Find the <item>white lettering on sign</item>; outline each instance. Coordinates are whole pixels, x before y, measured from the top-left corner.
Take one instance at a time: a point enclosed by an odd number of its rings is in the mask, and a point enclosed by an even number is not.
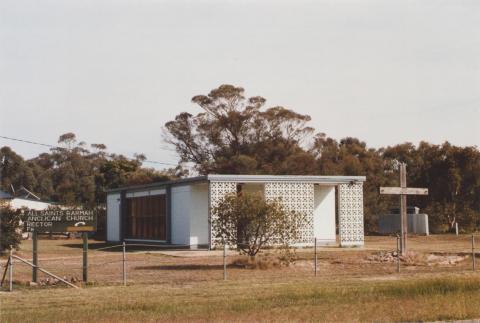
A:
[[[27,214],[26,227],[28,231],[47,232],[66,232],[70,227],[77,226],[81,223],[85,227],[91,228],[90,231],[96,231],[97,213],[93,210],[76,210],[54,209],[48,209],[46,210],[29,210]]]
[[[94,219],[94,217],[93,216],[89,216],[73,215],[67,215],[66,218],[67,221],[93,221]]]

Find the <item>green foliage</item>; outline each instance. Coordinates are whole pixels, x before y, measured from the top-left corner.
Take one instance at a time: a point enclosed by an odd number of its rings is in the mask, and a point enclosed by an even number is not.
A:
[[[213,222],[212,226],[218,240],[231,246],[236,247],[246,254],[253,257],[264,247],[274,244],[282,246],[287,250],[290,243],[298,237],[298,231],[303,218],[302,214],[286,211],[279,201],[266,201],[260,193],[255,193],[243,192],[239,195],[235,194],[227,195],[218,205],[213,208],[212,213]]]
[[[392,207],[398,207],[398,197],[379,195],[379,186],[398,186],[398,163],[407,162],[407,184],[412,187],[427,187],[430,195],[421,197],[409,196],[408,205],[418,206],[429,215],[430,229],[433,233],[451,230],[454,223],[458,221],[461,231],[470,232],[480,229],[480,150],[476,147],[456,147],[447,142],[439,146],[422,141],[418,146],[408,143],[376,149],[368,147],[366,143],[356,138],[347,137],[338,141],[320,133],[314,135],[314,129],[307,125],[311,118],[282,107],[265,108],[266,99],[256,96],[248,98],[244,96],[244,88],[224,84],[206,95],[197,95],[191,99],[204,111],[196,115],[181,113],[165,125],[167,140],[175,146],[182,162],[192,162],[199,173],[235,174],[348,175],[364,175],[368,178],[364,185],[365,225],[366,232],[377,232],[378,216]],[[7,146],[0,148],[0,188],[6,192],[24,187],[38,195],[43,199],[70,205],[81,204],[87,206],[105,203],[105,190],[126,185],[143,184],[187,175],[181,166],[161,172],[141,166],[146,157],[140,154],[133,160],[121,155],[108,154],[105,145],[97,143],[90,145],[90,150],[71,133],[60,135],[59,141],[60,147],[26,161]]]
[[[200,173],[237,174],[262,174],[357,175],[364,175],[368,178],[364,185],[365,228],[368,233],[377,231],[378,215],[387,212],[390,207],[398,207],[398,197],[379,195],[379,186],[399,186],[398,165],[401,161],[407,163],[407,184],[412,187],[428,187],[430,192],[428,197],[408,197],[409,205],[418,206],[429,215],[430,228],[432,232],[448,231],[456,221],[464,231],[475,231],[480,227],[480,152],[477,147],[456,147],[447,142],[437,145],[422,142],[417,146],[407,143],[379,149],[369,148],[366,143],[356,138],[347,137],[338,141],[320,133],[313,136],[313,129],[307,125],[311,118],[279,106],[263,110],[266,100],[260,97],[245,98],[243,88],[230,85],[223,85],[208,94],[195,96],[192,100],[204,111],[194,116],[188,113],[181,113],[172,121],[166,123],[167,140],[175,146],[183,162],[192,162]]]
[[[223,85],[213,90],[207,95],[198,95],[192,98],[192,102],[197,103],[204,111],[194,116],[188,113],[182,113],[176,116],[175,120],[166,123],[167,141],[175,145],[182,161],[193,162],[196,168],[201,174],[214,173],[259,174],[307,174],[313,171],[314,161],[313,157],[300,148],[299,143],[314,130],[306,125],[311,118],[282,107],[274,107],[262,110],[266,100],[260,96],[245,98],[243,88],[230,85]]]
[[[106,153],[106,146],[102,144],[91,144],[92,151],[88,150],[83,142],[78,143],[75,134],[68,133],[60,136],[58,141],[61,147],[51,149],[50,153],[43,153],[32,159],[26,161],[8,147],[1,147],[0,152],[0,169],[1,175],[0,188],[5,191],[10,192],[12,186],[16,189],[24,187],[33,192],[44,200],[56,202],[66,205],[80,205],[91,207],[105,202],[105,190],[121,186],[143,184],[169,179],[177,173],[178,169],[162,172],[149,168],[142,167],[142,163],[145,159],[144,155],[140,154],[133,160],[121,155],[110,154]]]
[[[21,241],[21,230],[22,210],[20,209],[15,210],[10,207],[8,203],[2,202],[0,205],[0,254],[3,254],[5,251],[10,250],[10,247],[17,249]]]

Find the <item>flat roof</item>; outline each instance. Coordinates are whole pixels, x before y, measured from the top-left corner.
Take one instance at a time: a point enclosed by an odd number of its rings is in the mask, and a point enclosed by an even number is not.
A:
[[[247,183],[287,182],[308,183],[324,185],[331,185],[346,184],[354,182],[362,182],[366,181],[366,176],[327,176],[305,175],[242,175],[228,174],[224,175],[216,174],[209,174],[209,175],[193,177],[175,180],[158,182],[143,185],[127,186],[114,189],[106,190],[107,193],[136,190],[159,188],[166,186],[184,185],[199,182],[224,182]]]

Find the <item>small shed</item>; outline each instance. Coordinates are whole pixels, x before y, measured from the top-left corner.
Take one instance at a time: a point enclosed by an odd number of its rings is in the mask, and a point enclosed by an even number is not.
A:
[[[267,199],[280,198],[282,204],[288,209],[303,213],[306,218],[296,245],[301,246],[313,245],[315,237],[323,245],[336,245],[336,229],[338,228],[340,246],[362,246],[364,241],[363,198],[363,182],[367,179],[363,176],[302,176],[284,175],[280,176],[262,175],[216,175],[209,175],[155,183],[147,185],[124,187],[107,191],[107,241],[137,241],[159,243],[193,247],[216,247],[215,234],[212,230],[210,209],[227,194],[240,191],[259,192]]]

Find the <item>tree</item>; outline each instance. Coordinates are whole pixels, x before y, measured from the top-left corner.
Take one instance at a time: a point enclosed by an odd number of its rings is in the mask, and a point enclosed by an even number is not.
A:
[[[393,172],[390,164],[385,162],[381,155],[381,150],[372,149],[367,147],[366,143],[356,138],[349,137],[341,139],[340,142],[328,137],[324,134],[320,133],[315,138],[311,151],[316,158],[317,164],[316,174],[325,175],[359,175],[366,176],[367,180],[364,184],[364,198],[365,228],[367,232],[374,232],[378,231],[378,215],[386,213],[393,202],[392,198],[379,195],[379,187],[384,186],[391,186],[398,185],[395,181],[397,178]]]
[[[276,244],[286,247],[298,237],[299,228],[303,218],[302,214],[286,211],[279,201],[267,201],[258,193],[252,193],[244,192],[238,195],[234,194],[228,195],[216,206],[212,209],[213,219],[212,224],[217,240],[239,249],[246,254],[253,257],[263,248],[268,245]]]
[[[36,185],[36,179],[32,171],[28,166],[24,159],[13,151],[10,147],[5,146],[0,149],[0,186],[2,190],[13,193],[12,188],[15,190],[23,187],[30,188]]]
[[[315,161],[312,155],[307,153],[301,146],[302,140],[314,130],[306,125],[310,120],[309,116],[300,114],[282,107],[274,107],[262,110],[266,101],[263,97],[257,96],[245,98],[243,88],[230,85],[222,85],[207,95],[197,95],[192,98],[192,102],[198,104],[203,111],[195,116],[191,114],[184,112],[176,116],[175,120],[165,123],[165,130],[166,140],[175,146],[182,162],[193,162],[197,170],[202,174],[212,173],[253,174],[308,174],[314,169]]]
[[[9,203],[1,200],[0,205],[0,254],[3,254],[6,250],[10,250],[10,247],[18,248],[22,238],[21,233],[21,224],[22,210],[20,209],[15,210],[10,207]]]
[[[458,147],[446,142],[441,145],[435,145],[422,141],[417,147],[409,143],[388,147],[384,151],[383,158],[394,163],[407,162],[407,181],[409,185],[429,188],[429,194],[428,198],[413,197],[409,199],[410,203],[420,206],[429,216],[429,222],[432,232],[442,232],[451,230],[456,221],[464,231],[473,231],[480,226],[480,151],[475,147]]]
[[[416,205],[429,214],[432,232],[444,231],[456,221],[469,232],[480,225],[480,152],[477,147],[456,147],[447,142],[442,145],[434,145],[424,142],[417,146],[407,143],[377,149],[368,147],[366,143],[356,138],[348,137],[338,141],[320,133],[313,137],[313,129],[307,125],[311,118],[282,107],[265,108],[266,99],[259,96],[245,97],[243,88],[224,84],[206,95],[198,95],[192,98],[192,102],[198,105],[203,111],[196,115],[184,112],[165,124],[165,134],[167,141],[174,145],[181,158],[181,162],[190,162],[202,174],[212,173],[253,174],[365,175],[367,179],[364,185],[365,227],[367,232],[377,232],[378,215],[388,212],[388,208],[398,205],[398,198],[379,195],[379,186],[398,186],[398,164],[406,161],[408,169],[407,176],[408,186],[429,187],[431,194],[427,197],[409,197],[409,205]],[[307,150],[306,143],[311,143]]]
[[[1,147],[0,152],[0,184],[2,190],[11,192],[13,187],[16,191],[23,186],[45,200],[60,203],[64,205],[80,205],[91,207],[105,202],[105,190],[125,185],[147,184],[156,181],[167,180],[187,173],[180,167],[175,169],[160,171],[150,168],[143,167],[142,163],[147,159],[144,154],[136,154],[134,159],[124,157],[126,156],[107,153],[105,144],[91,144],[92,152],[87,149],[87,145],[83,142],[77,142],[75,133],[67,133],[60,136],[58,141],[61,146],[53,148],[47,153],[43,153],[29,160],[25,160],[8,147]]]

